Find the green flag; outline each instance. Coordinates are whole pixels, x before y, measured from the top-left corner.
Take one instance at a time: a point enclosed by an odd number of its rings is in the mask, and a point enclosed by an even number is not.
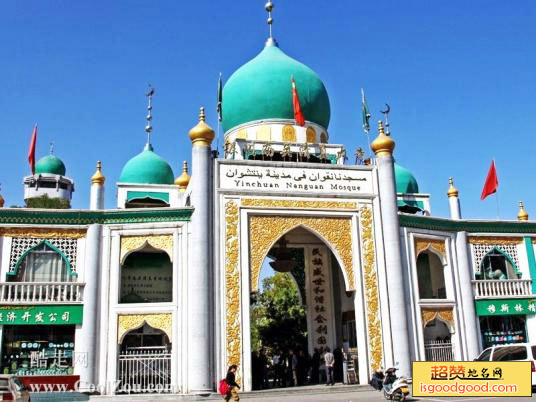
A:
[[[362,103],[362,122],[364,131],[368,134],[369,130],[370,132],[370,127],[369,120],[371,116],[370,112],[369,112],[365,96],[364,91],[361,87]]]
[[[217,113],[219,122],[223,121],[222,120],[222,75],[220,72],[218,83],[217,102]]]

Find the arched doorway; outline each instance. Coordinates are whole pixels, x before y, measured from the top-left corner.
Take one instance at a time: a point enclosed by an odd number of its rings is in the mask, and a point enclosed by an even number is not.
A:
[[[171,384],[171,343],[167,334],[160,329],[155,328],[144,322],[139,328],[132,330],[125,334],[119,346],[120,351],[119,358],[119,386],[118,393],[124,393],[169,392]]]
[[[453,361],[454,359],[451,336],[451,331],[447,323],[442,320],[439,316],[437,316],[426,324],[423,331],[424,339],[426,361]]]
[[[355,313],[355,291],[346,291],[344,274],[335,255],[320,237],[304,226],[297,226],[281,236],[274,244],[264,259],[259,277],[258,291],[251,294],[250,304],[251,352],[251,383],[254,389],[258,388],[313,384],[325,381],[325,367],[322,356],[329,349],[336,356],[335,381],[343,382],[343,356],[357,360],[357,333]],[[350,366],[357,367],[357,361],[351,361]]]

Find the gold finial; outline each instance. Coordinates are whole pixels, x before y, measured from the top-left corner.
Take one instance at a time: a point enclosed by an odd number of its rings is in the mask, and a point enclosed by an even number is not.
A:
[[[519,221],[527,221],[528,219],[528,214],[524,207],[524,205],[522,201],[520,201],[519,204],[519,211],[517,217]]]
[[[148,98],[148,104],[147,108],[148,112],[146,117],[147,123],[145,127],[145,131],[147,134],[147,146],[150,147],[151,145],[151,138],[150,138],[152,130],[152,97],[153,97],[155,93],[155,89],[150,85],[152,84],[148,84],[149,88],[147,93],[145,94]]]
[[[175,184],[179,186],[181,192],[185,191],[189,183],[191,177],[188,173],[188,165],[187,161],[183,161],[183,167],[182,174],[178,177],[176,178],[175,183]]]
[[[209,147],[215,136],[214,130],[205,122],[205,112],[203,107],[201,106],[199,116],[199,121],[197,125],[192,128],[189,132],[189,136],[194,146],[207,146]]]
[[[0,208],[4,207],[5,200],[4,199],[0,193]]]
[[[395,143],[390,135],[386,135],[384,132],[384,127],[382,121],[379,121],[378,129],[379,133],[378,137],[371,143],[371,148],[377,157],[385,156],[391,156],[395,147]]]
[[[102,173],[102,165],[101,161],[97,161],[96,170],[94,174],[91,178],[91,179],[92,184],[98,184],[102,186],[103,185],[105,181],[105,177]]]
[[[449,188],[447,194],[449,198],[452,197],[458,197],[459,193],[458,188],[457,190],[454,186],[453,178],[451,176],[449,179]]]

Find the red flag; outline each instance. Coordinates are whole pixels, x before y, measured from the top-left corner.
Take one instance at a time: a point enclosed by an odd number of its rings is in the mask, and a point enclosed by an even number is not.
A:
[[[37,123],[34,127],[31,139],[28,155],[28,161],[30,165],[32,173],[33,174],[35,174],[35,151],[37,136]]]
[[[294,118],[296,122],[297,125],[304,126],[305,122],[305,121],[301,108],[297,90],[293,76],[291,79],[292,89],[292,100],[294,112]]]
[[[498,187],[498,180],[494,161],[493,159],[489,170],[487,176],[484,186],[483,190],[482,191],[481,200],[484,200],[487,196],[492,194],[496,192]]]

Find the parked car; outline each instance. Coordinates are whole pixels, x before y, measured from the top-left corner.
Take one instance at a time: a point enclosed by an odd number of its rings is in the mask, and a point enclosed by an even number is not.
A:
[[[10,375],[0,375],[0,396],[2,401],[30,402],[30,395],[28,391],[21,382],[18,377]]]
[[[532,345],[527,343],[518,343],[514,344],[497,345],[486,349],[474,360],[477,361],[531,361],[532,379],[532,386],[536,388],[536,368],[535,364],[536,356],[536,345]]]

